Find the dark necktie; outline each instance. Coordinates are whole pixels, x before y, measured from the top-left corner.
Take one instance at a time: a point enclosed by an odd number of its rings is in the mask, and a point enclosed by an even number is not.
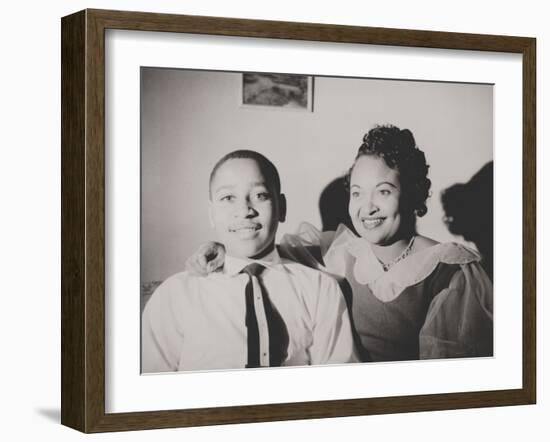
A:
[[[289,339],[287,330],[283,320],[279,313],[272,304],[259,276],[266,268],[259,263],[252,263],[243,269],[240,273],[246,273],[250,277],[245,289],[246,313],[245,323],[247,328],[248,352],[248,362],[245,368],[261,367],[260,331],[258,321],[258,316],[263,316],[256,313],[255,300],[262,303],[265,315],[269,345],[269,366],[281,366],[287,356],[287,351]],[[259,293],[255,293],[254,286],[259,288]],[[257,285],[253,284],[256,279]]]

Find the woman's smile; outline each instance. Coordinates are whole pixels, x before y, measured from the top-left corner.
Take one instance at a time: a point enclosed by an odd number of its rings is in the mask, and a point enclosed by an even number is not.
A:
[[[362,216],[361,221],[363,225],[366,229],[373,229],[381,225],[385,219],[385,217],[363,217]]]

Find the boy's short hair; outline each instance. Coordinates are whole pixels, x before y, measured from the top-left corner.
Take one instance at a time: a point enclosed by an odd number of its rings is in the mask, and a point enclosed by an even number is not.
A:
[[[250,159],[255,161],[258,165],[268,184],[273,185],[276,195],[281,194],[281,186],[279,174],[274,164],[265,156],[255,151],[249,150],[236,150],[225,155],[217,162],[210,173],[209,184],[209,193],[211,197],[211,188],[213,180],[218,169],[226,162],[233,159]]]

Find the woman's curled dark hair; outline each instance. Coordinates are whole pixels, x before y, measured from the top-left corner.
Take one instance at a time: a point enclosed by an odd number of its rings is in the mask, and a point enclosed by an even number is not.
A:
[[[428,197],[431,183],[427,176],[429,167],[426,161],[424,152],[417,147],[414,137],[411,131],[407,129],[402,130],[392,125],[377,125],[363,137],[363,142],[358,151],[355,161],[364,155],[374,155],[383,158],[388,167],[397,170],[399,174],[405,212],[410,211],[420,217],[427,213],[426,201]],[[353,165],[347,176],[348,185]]]

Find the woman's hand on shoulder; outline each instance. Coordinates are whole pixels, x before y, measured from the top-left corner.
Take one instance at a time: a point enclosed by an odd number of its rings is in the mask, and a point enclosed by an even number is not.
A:
[[[186,260],[185,270],[191,274],[201,276],[205,276],[223,268],[225,257],[225,249],[223,245],[215,242],[208,242],[201,245],[195,253]]]

